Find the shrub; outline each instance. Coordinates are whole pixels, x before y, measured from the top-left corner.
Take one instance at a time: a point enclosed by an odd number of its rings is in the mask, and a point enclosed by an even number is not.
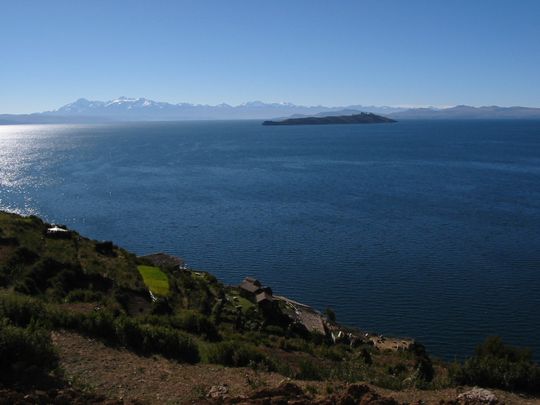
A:
[[[206,361],[210,363],[220,364],[232,367],[257,366],[262,367],[269,371],[275,370],[275,365],[267,356],[254,346],[249,344],[230,341],[223,342],[212,344],[207,347]]]
[[[115,249],[118,247],[114,245],[112,241],[104,241],[102,242],[96,242],[95,245],[95,251],[103,255],[108,256],[115,257],[116,255]]]
[[[195,363],[200,360],[197,346],[193,342],[190,338],[172,329],[158,326],[140,324],[135,321],[128,318],[123,318],[117,324],[118,332],[121,336],[121,339],[127,347],[144,354],[158,353],[165,357],[184,362]]]
[[[412,345],[411,349],[415,357],[415,364],[414,366],[417,372],[418,379],[428,382],[432,381],[435,375],[435,371],[431,360],[428,355],[425,348],[422,344],[416,342]]]
[[[6,384],[19,383],[36,383],[38,379],[44,376],[58,366],[58,358],[50,339],[49,333],[41,329],[27,328],[22,328],[10,325],[5,319],[0,321],[0,383]]]
[[[201,335],[205,337],[209,340],[219,340],[219,334],[215,326],[208,318],[208,317],[194,311],[186,311],[171,318],[171,325],[176,328],[198,335]]]
[[[309,342],[303,339],[297,338],[280,338],[278,342],[278,347],[283,350],[288,351],[300,351],[308,353],[313,354],[313,345]]]
[[[451,378],[455,383],[513,390],[535,393],[540,392],[540,366],[532,361],[532,352],[527,349],[521,349],[504,344],[500,337],[488,337],[482,344],[477,347],[475,356],[468,359],[461,365],[456,363],[451,369]]]
[[[145,355],[152,354],[160,354],[168,358],[183,362],[195,363],[199,361],[199,355],[197,346],[190,338],[173,329],[161,326],[143,324],[136,320],[122,315],[117,317],[108,311],[98,311],[87,315],[79,314],[63,315],[57,313],[55,317],[56,326],[76,330],[84,334],[100,338],[110,344],[124,346],[132,350]]]
[[[329,307],[327,307],[324,313],[326,317],[327,317],[330,322],[336,322],[336,315],[334,311]]]
[[[43,325],[77,331],[82,334],[98,338],[110,344],[125,346],[135,351],[145,354],[157,353],[174,360],[193,363],[199,361],[199,355],[197,345],[188,337],[178,331],[168,327],[143,324],[136,320],[122,315],[116,316],[112,312],[104,310],[85,314],[68,312],[58,309],[52,309],[34,299],[11,295],[0,296],[0,317],[6,318],[15,325],[24,327],[38,323]]]
[[[366,348],[362,348],[360,354],[360,356],[365,364],[368,365],[372,365],[373,362],[372,357],[368,350]]]
[[[323,357],[329,360],[334,361],[340,361],[345,358],[347,354],[347,348],[343,345],[330,346],[330,347],[322,345],[324,346],[319,346],[315,352],[318,356]]]
[[[14,325],[24,327],[28,326],[33,320],[47,320],[47,311],[44,304],[31,298],[14,295],[0,295],[0,316],[9,319]]]
[[[308,359],[302,359],[299,363],[299,370],[296,374],[296,378],[304,380],[320,380],[323,378],[321,374],[320,370],[313,362]]]
[[[82,289],[77,289],[69,292],[65,299],[66,302],[100,302],[103,298],[103,294],[95,291]]]
[[[220,340],[220,335],[215,325],[205,316],[195,311],[187,310],[173,316],[164,316],[150,315],[140,318],[141,322],[156,325],[177,329],[193,334],[201,336],[206,339],[212,341]]]
[[[265,332],[271,335],[279,336],[283,336],[285,335],[285,331],[281,326],[275,325],[267,325],[264,329]]]

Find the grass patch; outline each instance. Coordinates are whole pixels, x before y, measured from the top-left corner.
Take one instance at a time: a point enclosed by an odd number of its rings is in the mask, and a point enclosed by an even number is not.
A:
[[[152,266],[138,265],[138,270],[142,277],[144,282],[148,287],[153,294],[161,296],[167,296],[170,290],[169,286],[169,282],[166,274],[160,270],[160,268]]]
[[[244,313],[255,306],[254,304],[245,298],[240,295],[239,295],[236,291],[229,294],[228,297],[235,306],[237,305],[241,306],[242,310]]]

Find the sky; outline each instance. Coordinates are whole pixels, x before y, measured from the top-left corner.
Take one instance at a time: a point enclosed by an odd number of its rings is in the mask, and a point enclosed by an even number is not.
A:
[[[540,107],[540,0],[353,0],[349,1],[287,0],[258,1],[254,0],[175,0],[124,1],[120,0],[18,1],[0,0],[0,113],[26,113],[54,109],[82,97],[94,100],[110,100],[120,96],[143,97],[159,101],[216,104],[224,102],[235,105],[246,101],[289,102],[305,105],[344,106],[354,104],[370,105],[447,106],[460,104],[477,105],[516,105]]]

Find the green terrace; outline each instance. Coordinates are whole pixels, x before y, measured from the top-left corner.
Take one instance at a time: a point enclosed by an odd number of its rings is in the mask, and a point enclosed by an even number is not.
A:
[[[170,287],[168,277],[159,267],[144,265],[137,266],[138,270],[142,277],[144,282],[151,292],[156,296],[160,296],[164,297],[169,295],[170,291]]]

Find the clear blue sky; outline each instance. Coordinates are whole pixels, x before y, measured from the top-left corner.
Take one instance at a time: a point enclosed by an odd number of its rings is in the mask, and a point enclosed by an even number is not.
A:
[[[237,104],[249,100],[288,101],[300,104],[345,105],[349,104],[380,105],[523,105],[540,107],[540,0],[503,1],[493,0],[353,0],[349,1],[285,0],[148,1],[94,0],[45,1],[5,0],[0,6],[0,113],[21,113],[52,109],[81,97],[106,101],[120,96],[143,97],[170,102],[221,103]]]

